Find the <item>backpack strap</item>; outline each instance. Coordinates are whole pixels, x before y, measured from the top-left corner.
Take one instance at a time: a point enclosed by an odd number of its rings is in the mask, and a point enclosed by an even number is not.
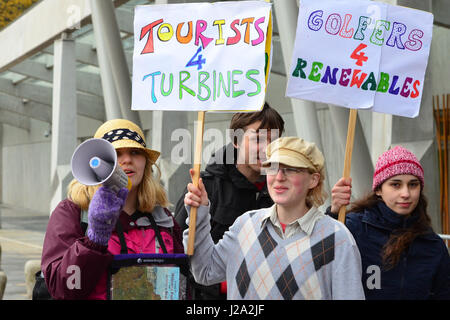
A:
[[[80,217],[80,223],[83,234],[87,235],[88,221],[88,211],[86,210],[81,210]]]
[[[118,219],[116,225],[116,229],[121,246],[121,250],[120,253],[123,254],[127,254],[128,252],[128,250],[124,236],[122,224],[121,225],[120,219]]]
[[[120,223],[120,219],[117,219],[116,229],[121,246],[120,254],[127,254],[128,250],[124,236],[122,224]],[[166,247],[161,235],[160,230],[153,217],[150,213],[148,216],[151,224],[154,230],[159,243],[164,253],[168,253]],[[88,221],[88,210],[82,210],[80,216],[80,222],[81,228],[84,234],[87,235]],[[165,212],[171,214],[165,207]],[[172,228],[171,229],[172,232]]]
[[[170,217],[171,217],[174,222],[175,222],[175,219],[170,210],[164,207],[165,208],[163,208],[166,214]],[[168,228],[170,229],[170,232],[173,238],[174,234],[173,227]]]
[[[163,253],[168,253],[164,242],[161,235],[159,228],[151,214],[149,214],[148,217],[153,228],[157,237],[157,239],[163,251]]]

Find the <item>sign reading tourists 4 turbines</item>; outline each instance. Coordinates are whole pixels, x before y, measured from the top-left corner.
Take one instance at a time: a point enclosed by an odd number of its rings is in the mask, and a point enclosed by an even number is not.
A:
[[[266,87],[266,75],[270,61],[266,46],[267,37],[272,35],[269,26],[271,4],[259,1],[245,1],[241,2],[203,3],[141,6],[136,7],[134,24],[135,34],[135,43],[133,61],[133,85],[132,110],[172,110],[195,111],[260,111],[264,103]]]

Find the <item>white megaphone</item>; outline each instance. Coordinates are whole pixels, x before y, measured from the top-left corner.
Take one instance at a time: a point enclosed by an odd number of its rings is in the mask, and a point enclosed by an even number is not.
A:
[[[128,177],[118,164],[116,151],[113,145],[105,139],[92,138],[85,141],[77,147],[72,156],[71,163],[71,167],[74,178],[84,185],[91,186],[102,184],[117,192],[124,187],[131,189],[131,182]]]

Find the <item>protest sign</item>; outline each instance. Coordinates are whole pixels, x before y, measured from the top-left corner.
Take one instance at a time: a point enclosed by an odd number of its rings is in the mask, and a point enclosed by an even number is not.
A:
[[[271,4],[259,1],[243,1],[237,2],[199,3],[141,6],[136,6],[134,23],[135,39],[133,62],[133,81],[132,110],[140,110],[227,111],[260,111],[264,103],[266,83],[265,67],[268,62],[265,55]]]
[[[426,12],[372,1],[334,0],[300,0],[296,39],[286,93],[290,97],[332,104],[350,108],[343,175],[347,179],[350,175],[351,161],[357,113],[357,109],[369,109],[373,111],[408,117],[416,117],[419,112],[424,84],[424,77],[431,44],[433,21],[433,14]],[[345,207],[340,207],[339,220],[345,222]]]
[[[134,31],[135,35],[133,61],[133,81],[132,110],[198,111],[198,117],[192,182],[197,187],[200,173],[205,111],[259,111],[263,108],[271,61],[271,38],[272,34],[271,3],[256,1],[240,1],[235,2],[201,3],[137,6],[135,10]],[[191,208],[190,215],[187,254],[193,256],[196,222],[196,208]]]
[[[424,83],[424,78],[432,37],[433,15],[428,12],[371,1],[329,0],[320,1],[308,0],[301,0],[298,20],[296,40],[286,96],[327,103],[350,108],[363,109],[409,117],[416,117],[419,112]]]

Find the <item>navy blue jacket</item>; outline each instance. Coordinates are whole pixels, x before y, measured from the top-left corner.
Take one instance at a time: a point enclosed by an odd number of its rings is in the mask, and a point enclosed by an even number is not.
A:
[[[399,215],[387,207],[381,200],[376,206],[361,212],[347,214],[345,224],[353,235],[360,251],[362,262],[362,280],[367,300],[416,299],[450,299],[450,259],[448,250],[442,239],[430,229],[427,234],[416,237],[408,248],[403,254],[398,264],[390,270],[384,270],[382,262],[381,253],[393,230],[406,227],[412,224],[417,218],[414,214],[408,217]],[[378,272],[380,277],[378,283],[376,277]]]

